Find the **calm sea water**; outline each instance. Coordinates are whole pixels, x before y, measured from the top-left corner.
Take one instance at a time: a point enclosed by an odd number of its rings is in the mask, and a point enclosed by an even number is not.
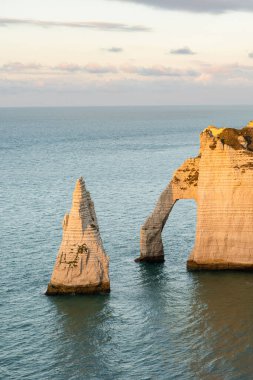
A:
[[[244,380],[253,378],[253,273],[187,273],[185,264],[194,242],[196,207],[193,201],[181,201],[177,203],[164,230],[166,263],[157,265],[137,264],[133,261],[139,254],[139,228],[151,211],[160,193],[169,180],[172,173],[186,158],[198,154],[199,132],[209,124],[220,126],[242,127],[253,117],[253,107],[131,107],[125,108],[84,108],[0,109],[0,206],[1,214],[0,237],[0,379],[80,380],[84,379],[119,380],[177,379]],[[49,298],[44,295],[54,264],[62,233],[61,222],[64,215],[70,208],[75,181],[82,174],[94,200],[104,245],[110,257],[111,294],[104,296],[74,296]]]

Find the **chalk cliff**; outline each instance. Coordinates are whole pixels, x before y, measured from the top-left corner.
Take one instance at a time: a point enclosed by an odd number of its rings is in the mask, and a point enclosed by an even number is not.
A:
[[[81,178],[77,180],[75,189],[73,195],[72,207],[70,213],[65,215],[63,222],[63,238],[58,253],[55,266],[53,272],[46,294],[50,295],[74,293],[78,294],[110,292],[109,267],[109,259],[104,250],[99,230],[93,202],[88,191],[86,190],[84,180]]]
[[[188,259],[187,266],[189,270],[206,269],[253,269],[253,121],[242,129],[208,127],[200,134],[200,152],[198,157],[186,160],[180,168],[176,170],[170,182],[161,195],[154,210],[141,228],[140,247],[140,257],[135,261],[144,261],[157,262],[165,260],[162,241],[162,230],[176,201],[180,199],[194,199],[197,204],[197,223],[195,243],[193,250]]]

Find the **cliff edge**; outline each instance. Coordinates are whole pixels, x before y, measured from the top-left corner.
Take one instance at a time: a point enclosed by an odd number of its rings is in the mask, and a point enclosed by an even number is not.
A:
[[[104,250],[100,234],[94,206],[89,193],[86,189],[83,177],[77,180],[73,196],[72,208],[69,214],[66,214],[63,220],[63,235],[62,242],[60,246],[52,276],[46,292],[47,295],[67,294],[71,293],[80,294],[110,292],[109,267],[109,259]]]
[[[188,270],[209,269],[253,269],[253,122],[241,129],[208,127],[200,135],[200,151],[198,157],[186,160],[180,168],[176,170],[170,182],[161,195],[154,210],[141,228],[140,247],[140,256],[136,261],[160,262],[164,260],[164,254],[162,240],[162,230],[176,201],[180,199],[194,199],[197,204],[197,223],[195,243],[193,250],[187,262]]]

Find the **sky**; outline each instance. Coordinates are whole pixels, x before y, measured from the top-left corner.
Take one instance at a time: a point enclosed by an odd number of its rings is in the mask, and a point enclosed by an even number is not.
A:
[[[23,106],[92,106],[125,105],[194,105],[217,104],[227,105],[240,104],[253,105],[253,0],[80,0],[0,0],[0,107]]]

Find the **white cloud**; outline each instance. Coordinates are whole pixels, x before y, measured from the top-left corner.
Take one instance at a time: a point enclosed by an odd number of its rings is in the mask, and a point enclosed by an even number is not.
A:
[[[68,73],[80,72],[94,74],[102,74],[113,73],[117,73],[118,71],[117,67],[116,67],[112,65],[102,65],[95,63],[90,63],[86,65],[81,65],[69,63],[63,63],[52,67],[53,70],[57,70],[63,72],[70,72]]]
[[[41,69],[42,67],[42,65],[35,63],[30,63],[26,64],[19,62],[10,62],[5,64],[0,67],[0,71],[5,72],[14,73],[12,72],[19,73],[17,72],[32,71],[36,71]]]
[[[0,66],[0,72],[4,74],[0,80],[0,106],[9,105],[64,105],[67,98],[70,105],[157,104],[229,104],[229,102],[241,104],[249,104],[253,94],[253,66],[247,65],[240,65],[236,63],[228,65],[213,65],[200,62],[191,68],[184,70],[163,65],[147,66],[125,64],[120,66],[108,65],[100,65],[96,63],[81,65],[74,63],[64,63],[57,65],[46,66],[39,63],[31,63],[11,62]]]
[[[25,19],[0,18],[0,26],[4,27],[11,26],[22,26],[45,27],[47,28],[52,27],[78,28],[99,30],[106,31],[129,32],[146,32],[151,30],[150,28],[140,25],[130,25],[122,23],[91,21],[70,22],[50,21],[27,19]]]
[[[178,77],[195,77],[199,75],[199,74],[200,73],[195,70],[181,70],[162,65],[145,66],[141,66],[123,65],[121,68],[123,72],[149,77],[149,76],[154,77],[158,77],[163,76],[180,78]]]

